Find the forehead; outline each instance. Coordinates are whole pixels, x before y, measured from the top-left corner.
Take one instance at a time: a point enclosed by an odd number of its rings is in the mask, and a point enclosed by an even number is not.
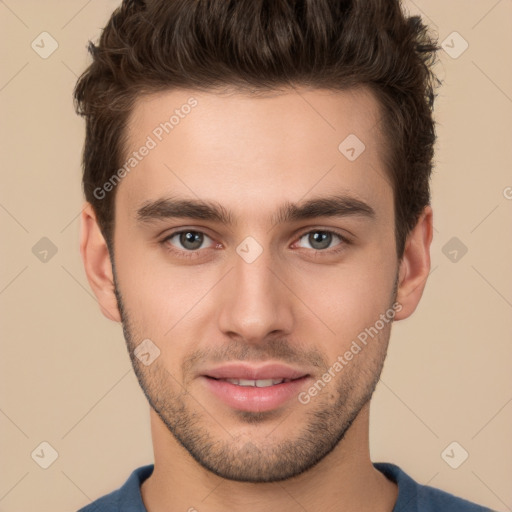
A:
[[[223,91],[213,92],[176,89],[138,98],[128,122],[124,163],[133,160],[119,186],[118,201],[130,209],[137,209],[143,202],[167,196],[214,199],[241,211],[262,211],[276,202],[296,201],[310,194],[317,196],[326,193],[348,193],[360,199],[378,204],[392,201],[392,192],[383,164],[385,145],[380,129],[380,111],[378,102],[370,92],[364,89],[337,91],[294,89],[266,95]]]

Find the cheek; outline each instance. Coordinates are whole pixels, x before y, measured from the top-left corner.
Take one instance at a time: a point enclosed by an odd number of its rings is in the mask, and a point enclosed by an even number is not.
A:
[[[141,369],[151,376],[157,366],[162,368],[158,378],[160,382],[169,381],[169,386],[174,386],[174,379],[183,382],[181,364],[191,350],[195,349],[199,339],[196,323],[193,316],[198,313],[194,306],[205,292],[204,285],[197,284],[191,285],[181,272],[166,272],[153,267],[145,270],[142,266],[140,271],[120,264],[118,273],[119,287],[128,319],[133,346],[138,346],[144,339],[150,339],[159,349],[158,365]]]
[[[180,351],[195,345],[198,339],[197,330],[206,305],[209,291],[220,278],[213,268],[207,272],[205,267],[191,265],[179,267],[171,264],[166,260],[163,249],[152,251],[135,247],[130,251],[124,240],[119,239],[116,254],[116,269],[118,284],[126,311],[131,320],[133,334],[137,336],[137,342],[145,338],[153,339],[163,351],[172,346],[173,358],[179,358]]]
[[[326,338],[316,336],[319,342],[323,339],[324,349],[326,353],[335,355],[350,345],[351,341],[367,328],[374,325],[381,315],[387,311],[391,304],[391,297],[396,269],[391,263],[387,269],[384,264],[378,265],[373,265],[362,265],[359,269],[355,266],[340,267],[335,270],[331,269],[329,273],[322,277],[317,274],[301,280],[301,286],[305,294],[304,301],[307,305],[329,329],[322,330],[328,334]]]
[[[148,260],[146,252],[139,247],[143,244],[138,243],[130,244],[128,236],[117,235],[116,239],[115,254],[116,275],[118,287],[122,297],[124,306],[132,324],[142,335],[147,337],[156,336],[159,331],[158,326],[164,322],[166,309],[172,307],[172,301],[176,299],[176,290],[172,290],[167,274],[153,264],[155,263]]]
[[[186,321],[187,312],[191,311],[208,289],[206,279],[198,280],[194,279],[187,273],[169,269],[159,269],[153,268],[148,271],[143,271],[119,273],[120,287],[124,302],[132,317],[137,320],[138,325],[152,332],[154,336],[161,337],[167,334],[182,319]]]

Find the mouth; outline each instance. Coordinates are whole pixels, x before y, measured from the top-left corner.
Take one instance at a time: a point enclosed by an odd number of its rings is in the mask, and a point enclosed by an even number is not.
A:
[[[215,368],[207,371],[201,376],[208,392],[230,408],[238,410],[260,412],[274,410],[285,406],[291,402],[311,378],[309,373],[280,364],[267,364],[263,366],[256,366],[237,364],[232,364]]]
[[[256,387],[263,388],[272,386],[288,382],[290,382],[297,379],[288,379],[283,378],[279,379],[260,379],[256,380],[248,379],[214,379],[217,380],[222,380],[238,386],[247,387]]]
[[[271,381],[289,381],[304,377],[309,373],[280,363],[266,363],[262,365],[253,365],[245,363],[229,363],[217,367],[205,370],[203,374],[207,377],[213,378],[217,380],[228,380],[237,381],[243,385],[253,385],[252,382],[264,382],[262,387],[272,385]]]

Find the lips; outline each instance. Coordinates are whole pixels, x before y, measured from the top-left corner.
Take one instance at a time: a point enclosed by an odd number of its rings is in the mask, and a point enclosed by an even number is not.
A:
[[[220,380],[225,380],[225,381],[235,385],[242,386],[263,387],[267,387],[285,382],[289,382],[291,379],[260,379],[256,380],[248,379],[217,379]]]
[[[205,376],[220,380],[232,379],[251,380],[255,381],[260,380],[267,380],[271,379],[276,380],[292,380],[306,376],[306,372],[281,364],[275,363],[256,366],[236,363],[225,365],[204,371]]]
[[[207,370],[202,376],[202,381],[206,387],[207,391],[231,408],[239,410],[258,412],[274,410],[285,405],[295,398],[311,377],[308,373],[282,364],[268,364],[257,366],[237,363],[229,364]]]

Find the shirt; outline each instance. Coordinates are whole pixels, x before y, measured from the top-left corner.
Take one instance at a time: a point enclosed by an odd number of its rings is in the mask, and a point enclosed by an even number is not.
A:
[[[441,490],[432,487],[419,484],[410,477],[396,465],[389,463],[373,463],[374,467],[380,471],[389,479],[398,485],[398,497],[392,512],[492,512],[491,509],[478,505]],[[81,509],[77,512],[147,512],[142,500],[140,489],[141,483],[152,474],[155,465],[151,464],[135,469],[122,487],[102,497]]]

